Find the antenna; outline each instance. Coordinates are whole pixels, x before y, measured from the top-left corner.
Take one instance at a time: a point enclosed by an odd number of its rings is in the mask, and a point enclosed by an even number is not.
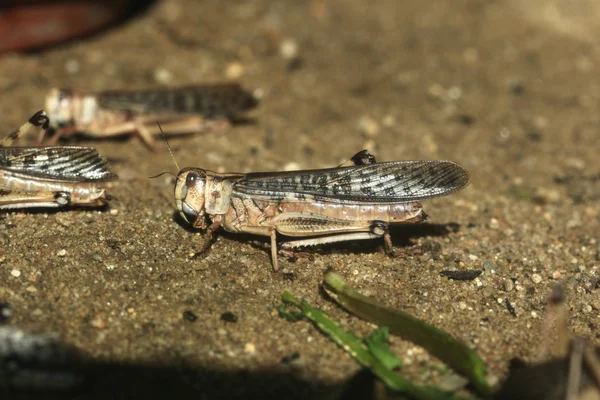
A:
[[[181,170],[178,165],[177,161],[176,161],[171,148],[168,141],[166,136],[159,122],[157,120],[157,124],[161,133],[161,135],[167,145],[169,152],[175,164],[178,171],[178,172]]]

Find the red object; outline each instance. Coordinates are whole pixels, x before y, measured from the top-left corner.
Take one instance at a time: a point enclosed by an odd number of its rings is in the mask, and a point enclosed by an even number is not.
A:
[[[110,1],[92,0],[85,1],[71,0],[47,1],[20,1],[4,1],[0,11],[0,53],[32,49],[39,49],[46,45],[54,44],[94,33],[125,17],[130,11],[130,0],[114,0]]]

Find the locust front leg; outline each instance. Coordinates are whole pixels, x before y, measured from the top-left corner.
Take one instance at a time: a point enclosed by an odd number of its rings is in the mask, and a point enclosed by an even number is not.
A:
[[[221,219],[215,219],[206,229],[205,237],[201,247],[197,251],[195,249],[193,259],[207,252],[210,248],[212,244],[213,235],[216,230],[218,230],[221,225]]]

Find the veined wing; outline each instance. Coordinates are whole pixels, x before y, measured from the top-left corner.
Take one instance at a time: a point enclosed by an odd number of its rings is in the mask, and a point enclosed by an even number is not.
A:
[[[329,202],[358,203],[396,203],[409,202],[447,195],[466,187],[469,183],[469,173],[458,164],[448,161],[398,161],[377,163],[357,166],[326,169],[268,173],[251,173],[233,184],[235,193],[259,198],[278,199],[316,200]]]
[[[207,117],[213,117],[220,116],[231,117],[242,111],[255,107],[258,103],[258,99],[237,84],[218,84],[214,85],[199,85],[167,90],[117,91],[107,91],[96,94],[101,108],[128,111],[139,113],[149,113],[166,114],[170,113],[181,114],[200,114]]]
[[[106,181],[118,178],[108,168],[106,159],[99,154],[95,148],[75,146],[56,146],[54,147],[10,147],[0,149],[0,169],[11,172],[23,174],[32,174],[38,177],[55,180],[80,182],[85,181]]]

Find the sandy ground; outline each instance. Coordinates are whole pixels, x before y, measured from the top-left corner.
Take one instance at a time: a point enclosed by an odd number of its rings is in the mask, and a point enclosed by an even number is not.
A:
[[[378,243],[354,243],[330,247],[295,262],[280,259],[288,274],[272,272],[265,241],[258,237],[220,234],[207,258],[192,261],[187,256],[203,237],[187,228],[174,214],[173,178],[165,176],[150,181],[149,176],[176,169],[167,152],[150,153],[138,140],[76,141],[99,148],[122,179],[112,184],[110,211],[19,212],[0,215],[0,302],[10,302],[14,314],[10,323],[33,332],[56,332],[62,340],[93,359],[147,368],[130,383],[102,383],[85,389],[82,398],[118,387],[122,398],[137,393],[191,394],[203,398],[286,394],[290,399],[322,395],[360,369],[356,363],[308,323],[289,324],[273,312],[286,289],[320,307],[354,331],[367,332],[369,327],[322,297],[318,287],[325,270],[333,268],[364,293],[436,325],[471,345],[489,365],[490,381],[501,382],[513,357],[536,362],[549,356],[555,334],[546,324],[547,298],[557,282],[565,287],[572,331],[599,345],[600,312],[598,219],[600,192],[600,159],[598,155],[600,88],[599,5],[590,1],[440,1],[424,6],[421,1],[197,2],[192,0],[161,2],[137,18],[102,35],[33,55],[7,55],[0,59],[0,114],[5,133],[17,127],[43,105],[43,96],[53,85],[89,90],[146,88],[221,81],[239,74],[244,86],[265,92],[261,106],[251,114],[257,122],[220,132],[171,139],[178,164],[222,171],[265,171],[336,166],[362,148],[370,148],[379,160],[446,159],[457,161],[472,173],[471,187],[455,195],[426,202],[427,224],[392,231],[398,258],[388,259]],[[422,383],[436,377],[435,360],[413,345],[394,338],[393,347],[406,361],[404,373]],[[439,275],[444,270],[485,270],[476,281],[453,281]],[[225,322],[221,315],[229,311],[237,316],[237,322]],[[505,307],[506,299],[515,307],[515,316]],[[198,319],[183,318],[190,311]]]

